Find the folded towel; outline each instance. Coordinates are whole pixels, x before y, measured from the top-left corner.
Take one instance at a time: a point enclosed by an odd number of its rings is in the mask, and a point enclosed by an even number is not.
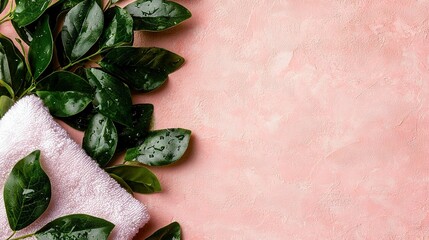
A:
[[[34,232],[55,218],[69,214],[82,213],[105,219],[116,225],[110,236],[110,240],[131,239],[149,219],[146,207],[123,189],[82,150],[80,146],[69,137],[66,131],[57,124],[44,106],[41,100],[34,96],[28,96],[17,102],[0,121],[0,184],[1,188],[0,197],[0,235],[2,240],[13,232],[9,228],[4,205],[3,188],[5,181],[16,162],[37,149],[41,150],[41,164],[50,179],[52,187],[52,197],[49,207],[41,217],[28,227],[18,232],[16,236]]]

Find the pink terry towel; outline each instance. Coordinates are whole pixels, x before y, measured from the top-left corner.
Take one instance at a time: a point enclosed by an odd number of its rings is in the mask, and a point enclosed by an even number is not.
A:
[[[15,237],[34,232],[55,218],[70,214],[83,213],[105,219],[113,223],[115,227],[110,235],[110,239],[119,240],[131,239],[149,219],[146,207],[123,189],[82,150],[80,146],[71,139],[65,130],[56,123],[40,99],[34,96],[28,96],[17,102],[0,121],[0,184],[1,188],[0,197],[0,238],[4,239],[12,233],[9,227],[4,206],[3,189],[5,181],[16,162],[38,148],[41,152],[41,164],[50,179],[52,187],[52,196],[50,204],[45,213],[31,225],[17,233]]]

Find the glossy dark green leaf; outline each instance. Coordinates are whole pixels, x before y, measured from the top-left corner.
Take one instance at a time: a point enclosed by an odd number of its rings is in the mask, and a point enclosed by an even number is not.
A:
[[[81,131],[85,131],[87,128],[91,119],[97,112],[94,108],[92,104],[89,104],[83,111],[75,115],[69,117],[59,118],[73,128]]]
[[[64,24],[62,28],[61,35],[64,49],[66,55],[70,61],[74,61],[80,58],[96,43],[102,32],[103,28],[103,20],[104,22],[103,12],[99,5],[93,0],[85,0],[72,8],[65,17]]]
[[[144,141],[140,146],[133,148],[127,150],[125,157],[125,161],[136,161],[147,165],[154,166],[161,166],[171,164],[175,162],[181,158],[185,152],[188,146],[190,138],[191,132],[190,130],[178,128],[173,129],[166,129],[154,131],[149,133]]]
[[[165,30],[174,26],[178,24],[191,17],[191,12],[180,4],[171,1],[157,0],[138,0],[126,6],[125,9],[130,13],[133,18],[134,22],[134,30],[159,31]]]
[[[116,180],[121,187],[125,189],[128,193],[133,194],[133,192],[129,185],[120,177],[112,173],[109,173],[110,177],[111,177]]]
[[[41,80],[38,84],[38,89],[42,90],[55,91],[74,91],[92,94],[94,91],[93,89],[86,80],[79,76],[71,72],[67,71],[56,71]]]
[[[115,152],[118,140],[117,131],[114,124],[110,119],[103,115],[98,113],[99,114],[94,115],[90,122],[88,127],[85,132],[82,146],[89,156],[90,156],[99,163],[100,166],[105,166],[112,158]]]
[[[149,130],[151,123],[152,119],[153,109],[154,109],[152,104],[138,104],[132,106],[131,114],[132,118],[132,125],[129,127],[122,126],[118,126],[118,131],[119,139],[118,146],[117,150],[123,150],[127,148],[135,147],[136,146],[143,141]]]
[[[92,95],[84,93],[72,91],[59,92],[51,91],[37,91],[36,94],[42,99],[44,103],[49,109],[52,115],[60,117],[65,117],[72,116],[84,110],[87,105],[92,101]]]
[[[180,240],[181,238],[181,228],[178,222],[174,222],[158,230],[146,239],[147,240]]]
[[[53,41],[52,34],[50,29],[49,20],[49,15],[44,15],[40,25],[36,27],[32,42],[30,43],[30,47],[28,53],[28,59],[30,67],[33,72],[34,79],[37,79],[45,70],[49,65],[52,59],[53,53]]]
[[[4,96],[0,96],[0,117],[1,119],[4,115],[11,107],[14,103],[14,101],[10,98],[6,96],[2,95]]]
[[[109,173],[114,174],[118,176],[124,180],[134,192],[142,193],[145,194],[159,192],[161,191],[161,187],[159,182],[156,176],[148,169],[142,166],[130,165],[119,165],[111,167],[104,169]]]
[[[2,80],[11,86],[15,93],[17,93],[26,80],[26,76],[27,70],[25,65],[24,58],[20,52],[15,46],[12,41],[8,38],[0,34],[0,80]]]
[[[0,13],[3,12],[4,8],[5,9],[9,2],[9,0],[0,0]]]
[[[75,239],[86,239],[103,240],[107,240],[109,235],[113,229],[115,225],[112,223],[103,219],[83,214],[72,214],[74,215],[69,215],[58,218],[47,224],[35,233],[36,238],[39,240],[52,240]]]
[[[27,25],[33,22],[39,18],[44,12],[48,7],[51,1],[52,0],[15,0],[16,4],[16,7],[14,12],[13,13],[12,17],[13,21],[17,23],[18,27],[22,27]]]
[[[73,73],[65,71],[59,71],[53,73],[40,81],[36,93],[43,101],[53,115],[60,117],[66,117],[74,115],[84,110],[93,99],[93,89],[85,80]]]
[[[3,194],[4,194],[4,201],[9,224],[12,230],[16,231],[24,228],[29,225],[42,215],[47,208],[49,204],[51,196],[51,185],[48,177],[40,165],[40,151],[36,150],[21,160],[15,165],[6,181]]]
[[[153,90],[159,87],[166,81],[169,74],[177,70],[184,63],[184,59],[180,56],[165,49],[152,47],[152,48],[117,47],[113,49],[99,62],[100,66],[108,72],[120,78],[136,90],[149,91]]]
[[[131,96],[129,88],[119,80],[112,76],[98,69],[93,68],[91,69],[87,69],[86,71],[89,82],[96,90],[94,104],[99,112],[116,122],[120,123],[127,126],[131,126]]]
[[[105,12],[105,26],[102,34],[100,38],[100,48],[106,48],[126,44],[133,42],[133,20],[128,12],[116,6],[109,9]]]

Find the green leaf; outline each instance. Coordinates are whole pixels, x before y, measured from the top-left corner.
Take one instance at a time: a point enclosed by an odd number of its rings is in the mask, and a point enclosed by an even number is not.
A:
[[[98,69],[92,68],[86,70],[88,80],[91,85],[96,88],[96,92],[94,102],[94,104],[99,112],[106,116],[114,121],[127,126],[131,126],[131,106],[132,104],[130,91],[128,87],[120,81],[114,77]]]
[[[36,94],[42,99],[44,103],[49,109],[52,115],[60,117],[65,117],[72,116],[84,110],[87,105],[92,101],[92,96],[89,94],[79,92],[71,91],[60,92],[50,91],[37,91]]]
[[[106,167],[105,171],[111,174],[115,174],[124,180],[134,192],[145,194],[159,192],[161,191],[161,187],[159,182],[156,176],[148,169],[142,166],[130,165],[119,165],[107,168]]]
[[[30,44],[30,47],[28,53],[28,59],[30,67],[32,70],[34,79],[37,79],[45,70],[49,65],[52,59],[53,53],[53,41],[52,34],[50,29],[49,20],[49,15],[44,15],[40,25],[36,27],[33,40]]]
[[[100,48],[106,48],[126,44],[133,42],[133,20],[128,12],[116,6],[109,9],[105,12],[105,27],[102,34],[100,38]]]
[[[66,71],[57,71],[42,79],[38,85],[38,91],[35,92],[43,101],[53,115],[60,117],[66,117],[74,115],[84,110],[93,99],[93,90],[89,84],[83,79],[77,75]]]
[[[11,107],[14,103],[14,101],[10,98],[6,96],[2,95],[4,96],[0,96],[0,120],[4,115]]]
[[[109,173],[110,177],[111,177],[118,182],[118,184],[128,192],[128,193],[133,194],[133,192],[129,185],[120,177],[112,173]]]
[[[61,35],[64,49],[66,55],[69,59],[72,62],[80,58],[96,43],[102,32],[103,28],[103,20],[104,22],[103,12],[98,4],[93,0],[85,0],[74,7],[69,11],[65,17],[64,24],[62,28]]]
[[[47,224],[42,228],[35,233],[36,238],[39,240],[52,240],[75,239],[86,239],[107,240],[109,235],[113,229],[115,225],[112,223],[103,219],[83,214],[73,214],[58,218]]]
[[[153,111],[154,109],[152,104],[137,104],[132,106],[131,113],[132,119],[132,123],[131,127],[127,127],[119,126],[117,127],[118,131],[119,139],[118,146],[117,150],[124,150],[125,148],[129,148],[134,147],[141,143],[144,139],[148,132],[151,124]]]
[[[36,150],[21,160],[15,165],[6,181],[4,189],[4,200],[8,221],[11,229],[15,231],[23,229],[32,223],[43,214],[49,204],[51,196],[51,185],[48,177],[41,167],[39,159],[40,159],[40,151]]]
[[[90,122],[88,127],[85,132],[82,146],[89,156],[90,156],[99,163],[102,167],[108,164],[108,163],[112,158],[115,152],[118,140],[117,131],[113,122],[108,118],[99,113],[94,115]]]
[[[14,12],[13,13],[12,17],[13,21],[17,23],[19,28],[28,25],[38,19],[45,11],[48,7],[51,1],[52,0],[15,0],[16,4],[16,7]]]
[[[113,49],[99,62],[100,66],[108,72],[120,78],[127,83],[133,88],[137,90],[150,91],[159,87],[166,81],[169,74],[177,70],[184,63],[184,59],[180,56],[165,49],[152,47],[148,48],[119,47]]]
[[[20,52],[15,46],[12,41],[8,38],[0,34],[0,80],[2,80],[11,86],[15,93],[17,93],[26,80],[26,76],[27,70],[25,65],[24,58]]]
[[[92,104],[89,104],[83,111],[75,115],[69,117],[59,118],[73,128],[81,131],[85,131],[87,128],[91,119],[97,112],[94,108]]]
[[[136,161],[147,165],[154,166],[161,166],[171,164],[175,162],[181,158],[185,152],[188,146],[190,138],[191,132],[190,130],[178,128],[173,129],[166,129],[154,131],[149,133],[145,140],[140,146],[133,148],[127,150],[125,157],[125,161]]]
[[[178,24],[191,17],[191,12],[180,4],[171,1],[157,0],[138,0],[126,6],[125,9],[130,13],[133,18],[134,22],[134,30],[159,31],[165,30],[177,25]]]
[[[146,239],[147,240],[180,240],[181,238],[181,228],[178,222],[174,222],[158,230]]]

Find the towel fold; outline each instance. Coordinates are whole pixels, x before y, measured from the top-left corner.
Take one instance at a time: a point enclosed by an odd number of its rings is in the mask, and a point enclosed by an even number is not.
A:
[[[119,240],[131,239],[149,219],[146,207],[123,189],[83,151],[81,147],[70,138],[66,131],[56,123],[40,99],[34,96],[28,96],[17,102],[0,121],[0,184],[1,188],[0,197],[0,235],[3,239],[12,233],[9,227],[4,206],[3,189],[5,181],[16,162],[38,148],[41,152],[41,164],[50,179],[52,187],[52,197],[49,207],[41,217],[28,227],[18,232],[16,236],[34,232],[53,219],[70,214],[83,213],[105,219],[115,224],[115,227],[110,235],[110,239]]]

